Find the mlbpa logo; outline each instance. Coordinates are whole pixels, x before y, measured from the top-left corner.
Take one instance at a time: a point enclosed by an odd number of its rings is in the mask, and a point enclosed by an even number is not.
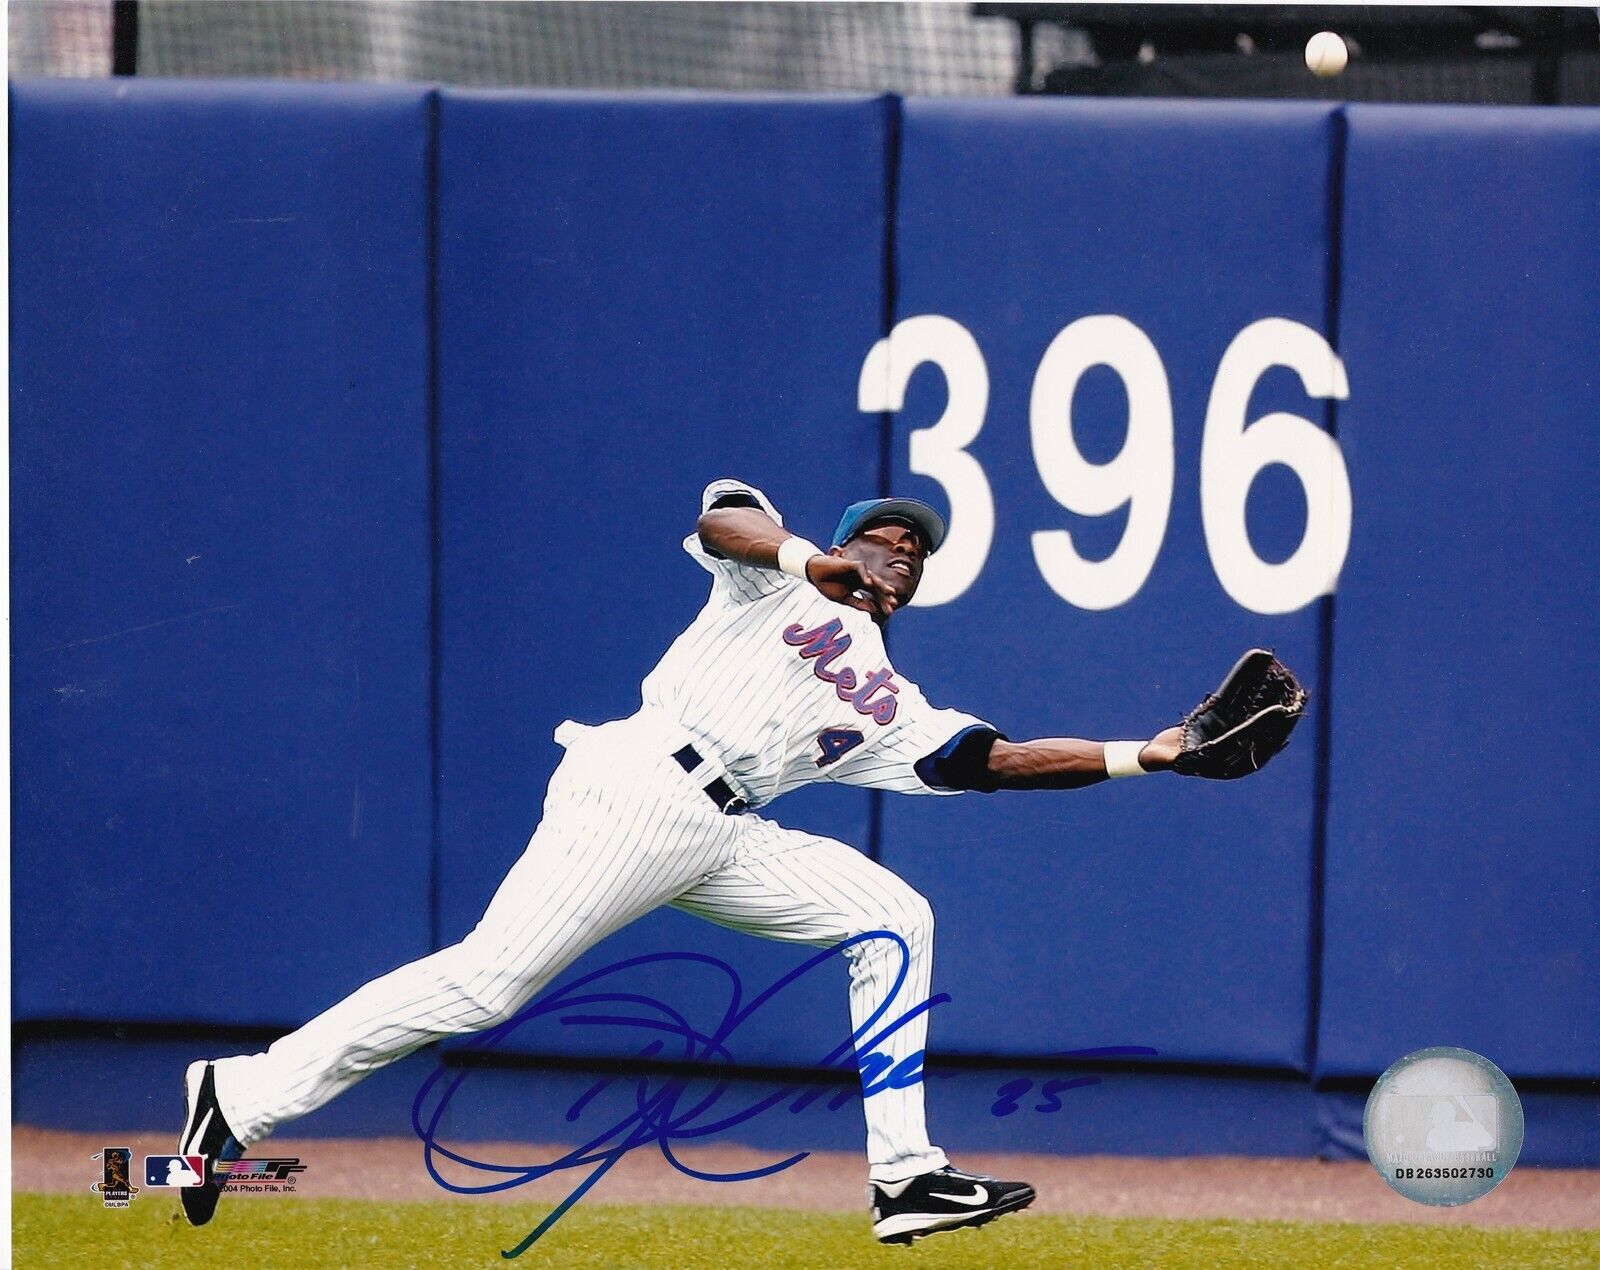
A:
[[[107,1147],[90,1158],[101,1161],[102,1178],[89,1187],[92,1191],[101,1195],[105,1208],[128,1208],[132,1196],[139,1194],[140,1188],[132,1185],[129,1178],[129,1167],[131,1159],[131,1149],[124,1147]]]
[[[146,1155],[145,1160],[145,1184],[151,1187],[198,1187],[204,1184],[205,1157],[201,1155]]]

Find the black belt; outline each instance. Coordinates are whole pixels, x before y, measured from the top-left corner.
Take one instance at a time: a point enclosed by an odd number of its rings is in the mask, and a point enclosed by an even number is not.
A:
[[[724,815],[739,815],[749,806],[744,798],[736,794],[723,777],[717,776],[703,786],[704,791]],[[692,745],[685,745],[672,756],[687,773],[699,768],[704,760]]]

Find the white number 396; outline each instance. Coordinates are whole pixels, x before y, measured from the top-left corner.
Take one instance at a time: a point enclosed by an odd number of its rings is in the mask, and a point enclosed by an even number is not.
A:
[[[1333,590],[1348,551],[1352,510],[1348,474],[1337,441],[1306,418],[1278,411],[1250,423],[1244,416],[1254,387],[1267,370],[1278,365],[1294,370],[1311,399],[1345,399],[1349,391],[1343,364],[1319,333],[1288,319],[1268,318],[1251,323],[1233,340],[1221,359],[1209,399],[1200,456],[1202,527],[1213,566],[1226,592],[1245,608],[1261,614],[1290,613]],[[1092,315],[1071,323],[1050,343],[1034,375],[1029,414],[1031,445],[1041,481],[1058,504],[1083,516],[1102,516],[1128,505],[1127,526],[1114,552],[1098,562],[1083,558],[1066,528],[1034,532],[1033,557],[1051,590],[1078,608],[1112,609],[1133,599],[1149,576],[1164,540],[1175,477],[1172,399],[1160,354],[1142,330],[1120,315]],[[954,601],[976,581],[987,559],[994,533],[994,499],[986,474],[967,449],[982,430],[989,396],[988,372],[980,348],[964,326],[939,314],[905,318],[870,350],[861,369],[857,402],[863,412],[899,411],[912,373],[925,362],[938,366],[948,386],[947,406],[937,422],[910,433],[909,467],[942,485],[951,507],[950,537],[928,566],[914,604],[929,606]],[[1295,551],[1279,564],[1257,556],[1246,530],[1246,497],[1260,470],[1275,462],[1291,469],[1303,487],[1307,509],[1305,530]],[[1081,376],[1095,366],[1108,366],[1122,379],[1128,402],[1127,436],[1119,455],[1102,465],[1086,461],[1073,439],[1070,410]]]

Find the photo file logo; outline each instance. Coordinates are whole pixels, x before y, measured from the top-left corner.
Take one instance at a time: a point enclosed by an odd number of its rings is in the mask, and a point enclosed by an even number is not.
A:
[[[293,1158],[251,1159],[247,1158],[229,1161],[217,1161],[213,1167],[214,1177],[227,1184],[268,1183],[281,1183],[292,1186],[295,1180],[294,1174],[306,1171],[306,1166],[301,1164],[298,1157]]]

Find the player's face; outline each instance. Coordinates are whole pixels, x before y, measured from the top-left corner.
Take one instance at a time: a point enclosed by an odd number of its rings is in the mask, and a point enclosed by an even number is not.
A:
[[[921,579],[926,556],[925,545],[919,531],[911,526],[891,522],[871,526],[841,547],[841,554],[859,562],[895,596],[897,609],[909,602],[916,591]]]

